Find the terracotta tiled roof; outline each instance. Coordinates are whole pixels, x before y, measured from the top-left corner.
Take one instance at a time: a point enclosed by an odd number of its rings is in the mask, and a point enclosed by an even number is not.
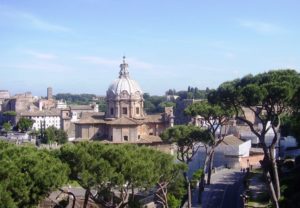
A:
[[[164,122],[163,117],[163,115],[161,114],[155,114],[151,115],[147,115],[145,118],[144,122],[147,123],[159,123]]]
[[[232,135],[227,135],[229,136],[226,136],[222,142],[223,144],[227,145],[238,146],[244,143],[244,141]]]
[[[151,115],[147,115],[145,118],[141,119],[137,119],[125,117],[123,117],[116,119],[111,120],[105,119],[105,113],[103,112],[96,113],[94,112],[83,112],[81,118],[78,122],[74,122],[77,124],[96,124],[105,123],[109,125],[139,125],[145,123],[160,123],[164,122],[161,114]]]
[[[91,116],[90,117],[82,118],[78,121],[73,123],[78,124],[104,124],[108,122],[103,119],[99,118],[95,118]]]
[[[54,109],[52,110],[35,111],[24,111],[20,112],[20,116],[59,116],[61,115],[61,111],[56,109]]]
[[[158,136],[150,135],[146,135],[144,136],[140,136],[142,137],[141,140],[141,141],[150,142],[150,143],[155,142],[162,142],[161,138]]]
[[[91,106],[87,105],[71,105],[69,106],[71,110],[93,110],[93,108]]]
[[[140,121],[126,117],[123,117],[118,119],[107,121],[107,124],[116,125],[139,125],[140,123]]]
[[[99,119],[104,119],[104,117],[105,113],[103,112],[82,112],[81,114],[81,118],[85,118],[92,117],[96,119],[98,118]]]

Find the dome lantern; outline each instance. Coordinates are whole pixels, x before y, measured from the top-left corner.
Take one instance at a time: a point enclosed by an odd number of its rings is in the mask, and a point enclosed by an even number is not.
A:
[[[126,58],[127,57],[123,56],[123,62],[124,63],[120,64],[120,69],[119,76],[120,74],[119,78],[124,77],[129,77],[128,65],[125,60]]]

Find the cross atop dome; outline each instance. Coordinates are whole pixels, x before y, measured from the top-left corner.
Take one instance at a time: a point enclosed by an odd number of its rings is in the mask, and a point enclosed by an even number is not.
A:
[[[120,64],[120,67],[119,78],[126,77],[124,78],[128,77],[127,78],[129,77],[128,64],[126,62],[126,58],[127,57],[123,56],[123,62],[124,63]]]

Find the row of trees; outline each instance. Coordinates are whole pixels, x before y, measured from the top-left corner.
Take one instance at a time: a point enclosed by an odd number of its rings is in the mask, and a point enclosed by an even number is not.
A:
[[[168,89],[170,90],[166,91],[166,95],[176,95],[180,97],[180,99],[206,99],[208,94],[210,91],[209,87],[204,90],[201,90],[196,87],[194,87],[188,86],[188,89],[186,90],[177,91],[174,89]]]
[[[104,207],[139,207],[138,202],[134,197],[137,192],[148,192],[155,195],[155,201],[165,207],[180,207],[182,197],[186,194],[181,174],[187,167],[180,163],[175,163],[174,158],[172,156],[150,148],[131,145],[113,145],[103,144],[96,142],[91,143],[67,144],[60,149],[52,152],[37,149],[32,147],[18,146],[4,142],[0,142],[0,188],[0,207],[31,207],[35,206],[51,192],[67,184],[69,180],[76,181],[85,191],[85,197],[83,207],[87,207],[89,200]],[[75,204],[77,198],[73,198]]]
[[[39,131],[41,132],[35,132],[36,136],[41,139],[41,142],[46,144],[53,143],[55,142],[59,144],[63,144],[67,142],[68,142],[68,137],[67,133],[64,130],[60,129],[55,128],[57,127],[51,126],[47,128],[44,130]]]
[[[264,153],[264,158],[261,163],[266,180],[272,202],[274,207],[279,207],[278,201],[280,198],[280,186],[277,165],[275,155],[275,150],[278,139],[278,134],[282,116],[291,112],[295,100],[299,99],[298,94],[300,83],[300,76],[295,70],[278,70],[276,71],[272,71],[254,76],[250,75],[246,76],[241,79],[237,79],[232,81],[223,83],[219,88],[211,93],[209,97],[209,102],[224,105],[224,107],[231,108],[234,110],[236,118],[242,121],[249,126],[251,130],[258,138]],[[245,115],[245,110],[250,110],[258,120],[262,127],[263,128],[258,129],[253,121],[248,119]],[[274,131],[274,137],[270,145],[267,145],[265,138],[268,131]]]
[[[205,102],[195,103],[189,106],[185,111],[185,113],[194,116],[201,115],[204,120],[203,126],[200,127],[192,125],[180,125],[172,127],[163,132],[161,136],[164,141],[175,143],[177,146],[177,159],[182,162],[186,163],[188,165],[193,159],[199,149],[200,148],[205,147],[205,155],[204,162],[200,176],[199,189],[199,201],[201,198],[201,193],[204,189],[206,178],[207,184],[210,184],[211,177],[213,165],[214,153],[217,146],[224,140],[226,133],[226,129],[230,125],[229,122],[233,115],[233,112],[229,109],[225,109],[218,105],[214,104],[210,104],[204,101]],[[188,207],[191,208],[191,190],[190,186],[191,180],[187,175],[187,172],[183,172],[184,176],[187,185],[188,201]],[[207,173],[207,180],[206,177],[206,172]]]
[[[31,129],[34,123],[34,121],[30,119],[23,117],[21,117],[18,122],[16,126],[14,127],[12,126],[10,122],[4,122],[2,125],[2,127],[5,133],[7,133],[14,129],[15,130],[22,132],[26,132]]]
[[[92,94],[79,94],[63,93],[59,93],[55,95],[55,98],[58,100],[64,100],[69,104],[86,105],[88,105],[95,101],[92,99],[96,97],[96,95]],[[99,105],[99,111],[101,112],[105,112],[106,110],[106,101],[104,100],[100,100],[95,102]]]
[[[140,147],[133,145],[105,145],[95,142],[91,143],[81,143],[77,145],[67,145],[62,147],[58,153],[58,157],[69,165],[71,171],[70,178],[77,181],[86,191],[84,205],[85,208],[89,199],[93,200],[96,204],[100,204],[105,207],[124,207],[129,205],[129,207],[135,207],[136,202],[134,198],[135,194],[139,191],[146,191],[155,188],[154,191],[157,198],[156,201],[165,207],[169,207],[170,203],[174,208],[174,205],[178,206],[184,192],[181,190],[173,192],[168,189],[172,186],[178,188],[172,184],[178,179],[180,172],[186,167],[179,163],[175,163],[173,157],[164,153],[145,147]],[[96,190],[97,194],[92,194],[91,190]]]
[[[41,142],[47,144],[55,142],[59,144],[63,144],[67,142],[68,141],[68,137],[67,133],[64,130],[60,129],[55,128],[57,127],[51,126],[49,127],[44,129],[43,126],[39,131],[35,130],[31,130],[34,123],[34,121],[30,119],[23,117],[21,117],[18,122],[15,128],[15,130],[22,132],[26,132],[30,130],[30,134],[34,136],[35,136],[41,140]],[[5,122],[2,126],[3,129],[6,134],[11,131],[14,127],[9,123],[11,122]]]
[[[92,94],[79,94],[63,93],[59,93],[55,95],[55,99],[60,100],[64,100],[69,104],[75,104],[86,105],[90,104],[90,103],[95,96],[96,98],[96,95]]]
[[[145,92],[143,96],[144,100],[144,110],[148,113],[150,114],[155,113],[160,113],[164,112],[164,108],[167,107],[175,107],[176,105],[176,103],[169,101],[167,101],[165,96],[150,96],[150,94],[146,93]]]

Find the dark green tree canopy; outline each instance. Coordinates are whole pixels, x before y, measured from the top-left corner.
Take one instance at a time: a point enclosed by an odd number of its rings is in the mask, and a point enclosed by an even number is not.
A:
[[[278,70],[267,72],[253,76],[251,75],[246,76],[241,79],[237,79],[232,81],[221,84],[217,90],[211,92],[208,97],[209,103],[221,103],[229,107],[232,107],[237,115],[242,117],[242,107],[247,107],[257,114],[257,107],[261,109],[260,113],[258,114],[258,118],[263,122],[267,120],[275,123],[281,113],[289,109],[296,94],[297,90],[300,85],[300,78],[299,73],[294,70]]]
[[[69,170],[67,166],[58,159],[54,157],[46,151],[42,150],[37,150],[36,148],[23,146],[15,146],[15,145],[0,141],[0,190],[6,190],[4,191],[0,191],[0,207],[34,207],[50,193],[60,187],[67,182]]]
[[[47,128],[44,133],[44,138],[42,138],[42,142],[44,143],[57,142],[59,144],[63,144],[67,142],[68,140],[68,136],[66,132],[62,129],[57,129],[56,127],[52,126],[51,126]]]
[[[199,127],[191,125],[185,126],[187,125],[177,125],[166,130],[161,134],[161,138],[166,142],[168,142],[175,143],[178,147],[180,151],[177,152],[177,158],[178,160],[186,163],[190,162],[192,158],[197,151],[199,147],[199,146],[196,145],[200,143],[200,142],[207,143],[211,141],[212,139],[211,134],[207,131],[199,128]]]
[[[211,120],[216,120],[218,121],[224,119],[225,117],[230,118],[233,116],[233,110],[230,108],[223,106],[222,106],[219,104],[211,104],[205,101],[201,102],[194,103],[186,108],[185,111],[185,113],[192,116],[196,116],[200,115],[200,116],[204,117],[204,119],[208,121]]]
[[[31,129],[34,123],[34,121],[30,119],[23,117],[21,117],[18,122],[17,125],[17,129],[22,132],[25,132]]]
[[[59,157],[69,165],[71,170],[70,178],[77,181],[80,185],[88,191],[92,189],[96,189],[99,195],[91,197],[96,203],[105,202],[110,203],[113,193],[112,189],[117,190],[121,193],[120,200],[115,200],[114,202],[117,206],[129,204],[129,197],[132,191],[136,189],[147,189],[155,187],[159,182],[171,182],[173,174],[179,171],[181,166],[175,163],[172,156],[147,147],[141,147],[134,145],[111,145],[95,142],[89,143],[88,142],[84,142],[77,144],[68,144],[63,146],[58,153]]]
[[[236,118],[244,122],[258,138],[264,153],[264,158],[262,162],[261,161],[270,196],[274,207],[279,207],[278,202],[280,198],[280,186],[276,160],[273,153],[275,150],[275,146],[278,140],[278,133],[281,123],[281,117],[285,114],[289,113],[294,105],[293,101],[297,100],[297,94],[300,84],[300,74],[294,70],[287,69],[285,70],[276,70],[258,74],[254,76],[250,75],[246,76],[241,79],[237,79],[220,85],[217,90],[211,92],[208,97],[208,102],[215,104],[221,104],[234,109]],[[257,122],[247,118],[246,111],[248,110],[253,113],[262,127],[258,129],[255,126]],[[265,142],[267,132],[272,129],[274,136],[270,145]]]
[[[5,122],[2,126],[4,130],[6,133],[12,130],[12,124],[11,126],[10,122]]]

